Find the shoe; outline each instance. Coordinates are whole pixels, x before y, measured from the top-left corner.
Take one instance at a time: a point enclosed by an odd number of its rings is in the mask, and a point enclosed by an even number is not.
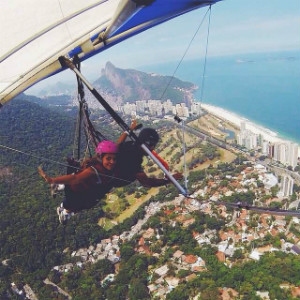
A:
[[[58,208],[57,206],[57,213],[59,218],[59,222],[63,225],[66,225],[68,220],[73,216],[74,216],[74,212],[67,212],[67,210],[63,207],[62,203]]]

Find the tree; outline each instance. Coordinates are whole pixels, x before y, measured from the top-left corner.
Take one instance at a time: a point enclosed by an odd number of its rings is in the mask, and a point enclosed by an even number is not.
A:
[[[133,246],[128,243],[124,244],[123,244],[120,249],[120,254],[122,259],[126,261],[130,259],[135,253]]]
[[[234,259],[243,259],[244,257],[243,253],[241,249],[237,249],[234,253],[232,257]]]
[[[147,286],[139,279],[133,279],[130,283],[128,296],[130,300],[146,300],[151,299],[149,294]]]
[[[220,296],[220,294],[217,288],[215,287],[209,287],[201,291],[200,300],[213,300],[211,299],[217,300],[221,299]]]

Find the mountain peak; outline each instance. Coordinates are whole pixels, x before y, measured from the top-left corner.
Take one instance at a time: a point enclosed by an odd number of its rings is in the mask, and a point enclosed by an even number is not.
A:
[[[150,74],[132,69],[123,69],[115,67],[111,62],[107,62],[104,69],[102,69],[100,78],[94,82],[96,89],[106,96],[109,100],[115,103],[133,102],[139,100],[160,99],[164,101],[170,98],[173,103],[190,102],[190,97],[186,95],[190,92],[196,88],[192,83],[182,81],[174,77],[170,85],[170,76],[154,76]],[[168,87],[167,91],[164,91],[167,85]],[[165,96],[161,99],[163,94]]]
[[[112,63],[109,61],[108,61],[105,66],[105,69],[116,69],[116,67],[112,64],[114,63]]]

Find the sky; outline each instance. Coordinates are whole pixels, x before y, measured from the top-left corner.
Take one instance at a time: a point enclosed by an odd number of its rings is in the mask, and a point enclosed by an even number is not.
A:
[[[209,30],[208,57],[263,52],[270,52],[290,50],[300,50],[300,0],[222,0],[211,7],[211,20]],[[172,61],[180,61],[209,8],[204,7],[159,25],[118,44],[104,52],[98,54],[82,63],[82,71],[88,80],[92,81],[98,78],[101,70],[108,61],[121,68],[139,69],[144,66]],[[186,60],[204,57],[208,28],[208,16],[204,21],[184,58]],[[75,79],[71,71],[67,70],[39,83],[26,92],[32,95],[46,85],[61,81],[71,81]]]

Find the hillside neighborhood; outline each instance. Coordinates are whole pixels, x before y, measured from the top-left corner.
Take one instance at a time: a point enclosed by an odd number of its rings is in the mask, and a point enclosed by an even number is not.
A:
[[[130,230],[103,240],[97,245],[75,250],[69,253],[70,258],[76,258],[76,262],[53,267],[53,271],[63,275],[77,268],[85,269],[87,265],[95,263],[100,260],[107,259],[114,265],[115,272],[108,275],[100,281],[102,285],[109,285],[114,283],[115,278],[118,274],[122,260],[120,252],[121,245],[133,239],[135,243],[134,250],[137,253],[155,257],[156,264],[148,266],[148,290],[154,299],[165,299],[168,294],[182,283],[191,281],[207,271],[207,263],[203,257],[180,250],[182,245],[175,242],[170,246],[164,242],[164,234],[163,223],[173,228],[191,229],[192,237],[197,244],[202,246],[209,245],[214,249],[216,259],[230,268],[240,261],[252,260],[259,261],[261,256],[269,252],[280,251],[294,255],[300,255],[300,242],[299,219],[295,217],[275,216],[264,214],[258,215],[244,209],[229,212],[225,206],[214,203],[220,199],[227,200],[234,195],[252,195],[251,201],[259,205],[271,206],[273,202],[291,208],[299,207],[299,197],[291,201],[281,196],[274,195],[274,187],[278,182],[276,177],[268,172],[264,166],[246,160],[239,174],[225,175],[222,180],[219,175],[207,175],[205,186],[196,189],[190,199],[180,196],[171,201],[165,202],[151,202],[145,209],[145,216],[135,225]],[[226,286],[219,290],[221,300],[238,299],[239,291]],[[300,286],[288,285],[282,282],[281,289],[289,289],[294,297],[300,296]],[[199,226],[199,213],[208,216],[210,225]],[[270,299],[267,291],[257,291],[257,295],[262,299]],[[149,226],[152,217],[158,217],[159,221],[154,227]],[[161,263],[161,258],[168,253],[168,259]],[[23,299],[36,299],[28,294]],[[196,295],[193,299],[198,299]]]

